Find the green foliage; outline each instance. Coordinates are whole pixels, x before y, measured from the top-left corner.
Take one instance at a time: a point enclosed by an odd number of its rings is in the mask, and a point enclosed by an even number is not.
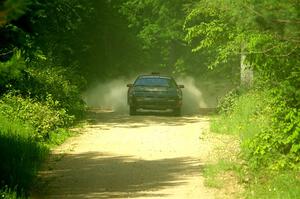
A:
[[[142,50],[134,31],[128,29],[128,24],[124,16],[120,15],[118,10],[120,6],[124,1],[120,0],[109,1],[107,0],[102,1],[96,0],[87,1],[75,0],[67,0],[55,1],[39,0],[30,6],[32,12],[27,14],[28,22],[34,33],[33,38],[33,47],[43,52],[46,58],[56,67],[62,67],[77,74],[72,80],[75,80],[78,76],[83,77],[91,84],[95,82],[103,81],[111,78],[130,74],[134,71],[143,70],[148,65],[149,58]]]
[[[78,61],[85,52],[85,50],[90,48],[89,44],[84,39],[81,32],[86,30],[82,23],[88,23],[85,20],[89,19],[93,9],[89,1],[71,0],[50,1],[44,0],[35,0],[29,8],[31,12],[27,14],[27,22],[35,35],[32,38],[33,45],[31,51],[36,49],[45,53],[45,57],[50,59],[55,65],[62,65],[64,68],[74,64],[74,57],[78,63]]]
[[[299,44],[296,38],[299,38],[299,26],[296,25],[299,21],[296,16],[299,16],[299,5],[298,1],[278,2],[271,0],[256,1],[252,0],[246,2],[241,1],[201,0],[186,18],[184,27],[187,33],[185,38],[193,47],[193,51],[202,53],[208,50],[216,53],[210,55],[210,66],[214,67],[231,59],[243,53],[247,55],[247,61],[257,70],[273,81],[285,79],[299,64]]]
[[[80,117],[84,110],[84,104],[81,98],[81,91],[86,85],[83,76],[79,73],[77,61],[66,53],[71,51],[75,43],[71,36],[78,35],[82,18],[80,12],[84,12],[90,9],[87,3],[80,7],[78,1],[58,1],[48,2],[41,0],[6,0],[0,6],[0,158],[1,162],[0,169],[0,198],[27,198],[28,192],[38,169],[48,152],[50,146],[61,144],[71,133],[65,129],[73,123],[75,119]],[[81,49],[84,44],[78,43]]]
[[[23,122],[32,126],[35,133],[31,135],[38,139],[45,139],[49,138],[49,134],[54,131],[60,128],[67,126],[73,122],[74,117],[67,114],[65,110],[66,109],[58,108],[59,102],[53,100],[51,95],[48,95],[45,103],[39,102],[33,99],[29,98],[24,98],[19,95],[13,94],[10,93],[1,98],[0,105],[0,112],[2,115],[6,115],[14,120],[19,120]]]
[[[74,134],[63,128],[72,123],[74,117],[67,114],[65,110],[60,108],[58,102],[53,100],[50,94],[44,103],[30,98],[25,98],[16,93],[10,93],[3,96],[0,101],[0,157],[1,161],[0,170],[0,191],[5,198],[22,198],[22,194],[27,194],[38,169],[48,152],[50,146],[55,146],[62,143],[66,138]]]
[[[25,91],[31,95],[44,102],[48,103],[49,95],[54,102],[55,100],[55,104],[52,104],[57,108],[64,109],[68,115],[74,115],[79,118],[82,114],[85,108],[85,104],[81,98],[81,89],[85,87],[86,84],[84,80],[81,76],[74,74],[74,72],[68,70],[62,67],[50,67],[46,65],[43,67],[28,67],[26,70],[28,78],[20,85],[17,89]],[[43,62],[39,62],[35,64],[43,64]]]
[[[22,75],[22,70],[26,69],[25,68],[25,63],[22,57],[21,56],[21,52],[19,51],[17,51],[14,55],[9,61],[5,62],[0,62],[0,92],[1,90],[1,86],[5,85],[11,82],[12,81],[19,79]]]
[[[206,166],[204,169],[205,184],[206,186],[216,188],[222,188],[226,182],[224,180],[222,175],[227,172],[230,171],[235,171],[236,173],[240,173],[241,167],[234,162],[232,162],[225,160],[220,160],[219,162],[215,164],[207,165]]]
[[[72,71],[70,71],[66,68],[62,67],[52,66],[51,61],[43,58],[41,58],[44,54],[40,53],[36,54],[36,61],[29,61],[25,62],[23,58],[25,55],[22,56],[20,51],[16,51],[12,58],[8,61],[4,62],[0,62],[0,94],[16,89],[24,96],[28,96],[47,105],[52,106],[57,109],[63,109],[67,114],[76,116],[77,118],[81,117],[85,108],[85,104],[81,98],[81,91],[86,85],[84,78]]]
[[[172,1],[150,0],[94,0],[90,1],[70,0],[51,1],[43,0],[5,0],[0,9],[0,78],[0,94],[18,90],[17,94],[7,94],[0,100],[0,112],[26,125],[17,129],[22,133],[27,127],[31,129],[28,137],[40,140],[52,139],[54,143],[60,143],[68,133],[61,129],[82,115],[84,108],[80,95],[86,84],[84,78],[88,78],[89,82],[129,74],[134,71],[161,69],[171,72],[206,75],[207,66],[214,67],[221,64],[226,70],[214,70],[224,76],[223,71],[230,75],[230,79],[235,79],[236,75],[227,71],[238,67],[238,57],[245,53],[247,61],[255,71],[260,89],[248,92],[233,91],[223,98],[218,108],[221,114],[221,120],[215,121],[212,127],[216,131],[242,135],[244,156],[252,169],[266,168],[274,170],[285,168],[296,168],[299,162],[299,101],[300,97],[299,86],[300,47],[298,39],[300,34],[299,23],[299,1],[249,0],[245,1],[219,0],[176,0]],[[268,92],[261,88],[269,88]]]
[[[212,129],[217,132],[226,133],[232,133],[240,135],[243,142],[242,144],[243,152],[249,164],[252,169],[267,168],[274,170],[278,170],[286,168],[292,169],[296,169],[299,165],[300,149],[299,145],[300,143],[299,129],[300,120],[298,108],[292,108],[286,104],[289,101],[286,99],[274,89],[270,89],[269,91],[259,92],[255,90],[246,93],[238,97],[233,103],[233,105],[229,112],[222,113],[220,120],[216,120],[212,125]]]
[[[270,100],[270,97],[268,93],[261,92],[257,91],[250,91],[252,92],[245,93],[238,96],[235,94],[230,94],[229,97],[225,98],[228,101],[223,101],[224,105],[220,105],[223,107],[220,118],[216,120],[212,123],[212,130],[215,132],[229,134],[234,134],[239,135],[242,139],[244,141],[251,139],[255,135],[260,133],[263,129],[267,128],[270,124],[269,113],[271,110],[268,105]]]
[[[6,187],[1,190],[0,191],[0,195],[2,199],[18,199],[27,198],[25,197],[24,197],[19,194],[18,195],[16,190],[13,190],[7,187]]]
[[[4,1],[3,5],[0,5],[0,26],[12,20],[14,20],[21,16],[25,14],[30,4],[31,0],[7,0],[5,1]],[[3,13],[3,14],[1,13],[2,11]]]
[[[39,143],[32,139],[32,135],[34,130],[31,126],[22,124],[22,122],[18,120],[14,120],[0,113],[0,158],[2,163],[0,165],[0,172],[1,188],[6,186],[6,190],[4,190],[4,195],[8,198],[12,198],[16,197],[16,196],[13,190],[15,190],[19,193],[26,192],[29,188],[40,164],[45,157],[48,152],[47,148],[43,144]]]
[[[256,173],[256,174],[251,181],[252,182],[249,186],[246,193],[246,198],[249,199],[256,199],[254,198],[267,199],[271,198],[278,199],[298,199],[300,194],[300,183],[299,174],[298,172],[294,172],[286,171],[279,173],[267,173],[263,171],[263,172]]]
[[[259,134],[257,134],[253,140],[249,142],[249,147],[250,151],[249,158],[254,167],[258,168],[264,166],[274,170],[278,170],[286,168],[293,169],[299,168],[300,158],[300,124],[299,103],[299,99],[290,96],[295,96],[295,91],[293,86],[291,87],[283,83],[283,88],[278,88],[273,90],[273,97],[270,106],[272,113],[270,117],[272,121],[270,127]]]
[[[229,111],[232,111],[235,101],[239,96],[241,91],[238,89],[234,89],[230,91],[227,94],[219,100],[217,107],[217,111],[222,114],[227,114],[231,112]]]
[[[184,25],[184,29],[186,32],[185,40],[192,46],[194,52],[204,53],[209,52],[209,67],[213,68],[218,65],[229,61],[230,57],[235,57],[239,53],[239,49],[241,45],[241,37],[237,31],[236,25],[230,18],[230,14],[225,8],[225,1],[208,1],[204,0],[199,2],[198,2],[197,6],[190,12],[186,18]]]
[[[52,133],[50,133],[49,138],[46,143],[51,148],[55,147],[64,143],[67,139],[68,138],[77,134],[76,132],[72,131],[69,130],[64,128],[61,128]]]
[[[243,158],[246,168],[242,170],[244,174],[242,181],[246,179],[246,188],[247,198],[297,198],[299,194],[299,167],[300,169],[299,159],[300,155],[299,150],[299,127],[300,121],[298,103],[293,90],[293,85],[289,90],[288,81],[273,89],[267,87],[264,91],[259,91],[254,89],[244,93],[237,97],[234,97],[233,104],[229,110],[221,113],[220,117],[213,121],[211,128],[214,132],[223,133],[236,134],[241,137],[241,157]],[[228,102],[232,102],[230,97]]]
[[[144,48],[151,48],[158,45],[163,45],[164,47],[172,42],[172,40],[183,40],[182,28],[184,16],[184,5],[188,3],[182,0],[178,0],[171,2],[166,1],[150,0],[145,0],[141,1],[135,0],[129,0],[125,1],[121,7],[121,11],[128,19],[130,23],[129,27],[136,27],[140,30],[138,35],[142,40],[144,44]]]
[[[125,0],[120,6],[120,12],[128,19],[129,27],[135,31],[144,51],[150,56],[152,68],[154,64],[160,66],[157,70],[162,70],[164,69],[168,72],[172,72],[183,73],[191,64],[193,59],[189,48],[184,40],[184,33],[182,30],[185,14],[191,7],[193,1],[185,0],[164,1],[156,0]],[[181,66],[186,66],[183,68],[177,66],[181,61]],[[199,67],[198,63],[197,67]]]
[[[300,146],[299,90],[300,80],[300,65],[299,58],[300,52],[299,39],[299,1],[282,1],[266,0],[258,1],[254,0],[242,1],[201,0],[186,18],[184,26],[186,33],[185,39],[193,48],[193,52],[198,53],[210,52],[209,57],[210,67],[213,68],[241,55],[246,55],[246,62],[255,72],[256,89],[238,95],[232,92],[225,96],[218,107],[221,114],[220,118],[212,123],[212,129],[217,132],[237,134],[241,136],[242,144],[242,154],[251,172],[257,175],[257,171],[262,170],[268,175],[273,171],[293,170],[297,172],[299,168]],[[254,190],[254,198],[285,198],[284,194],[291,198],[296,198],[298,191],[290,192],[284,183],[284,177],[267,180],[269,184],[275,183],[277,191],[268,194],[264,192],[260,195]],[[299,179],[285,183],[294,187],[299,183]],[[263,179],[255,179],[258,186],[263,185]]]

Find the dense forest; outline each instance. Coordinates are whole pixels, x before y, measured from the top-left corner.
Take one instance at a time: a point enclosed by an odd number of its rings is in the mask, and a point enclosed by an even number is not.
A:
[[[51,146],[62,143],[70,134],[68,129],[84,117],[86,105],[82,98],[82,93],[95,82],[101,82],[142,72],[157,71],[178,76],[191,76],[196,79],[203,79],[208,76],[232,80],[237,86],[221,99],[218,108],[219,115],[214,123],[212,131],[235,134],[241,137],[241,148],[242,170],[250,179],[247,186],[251,189],[264,183],[268,186],[273,183],[273,176],[283,176],[281,180],[291,179],[286,186],[299,191],[288,193],[291,199],[299,193],[300,138],[300,0],[260,0],[235,1],[227,0],[174,0],[170,1],[152,0],[23,0],[2,0],[0,6],[0,192],[4,198],[12,198],[27,197],[33,180],[40,165],[46,157]],[[252,74],[251,81],[244,83],[238,79],[246,70]],[[266,193],[252,192],[250,197],[259,197]],[[281,194],[287,194],[285,189]]]

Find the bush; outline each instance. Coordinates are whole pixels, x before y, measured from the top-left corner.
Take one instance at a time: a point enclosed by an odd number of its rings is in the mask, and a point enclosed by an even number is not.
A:
[[[242,140],[242,152],[248,163],[252,169],[266,168],[276,170],[291,168],[293,169],[299,167],[300,157],[300,113],[298,107],[291,107],[288,104],[287,96],[291,95],[291,91],[283,95],[281,87],[274,89],[270,89],[263,91],[259,91],[254,89],[237,97],[232,101],[230,97],[228,102],[232,103],[232,107],[221,114],[220,119],[212,123],[212,130],[216,132],[238,134]]]
[[[253,89],[229,100],[230,104],[228,111],[221,111],[221,115],[212,123],[211,127],[214,132],[236,134],[241,137],[241,156],[243,159],[243,171],[247,177],[246,198],[291,198],[295,199],[299,197],[300,190],[299,187],[300,181],[299,177],[300,165],[300,123],[299,100],[295,82],[286,81],[281,83],[275,88],[265,87],[264,91],[260,88],[259,90]]]
[[[82,116],[85,108],[85,104],[81,97],[81,89],[85,87],[85,81],[80,76],[70,72],[71,70],[66,68],[54,66],[47,66],[42,67],[41,66],[29,67],[26,70],[27,74],[27,78],[18,84],[17,89],[30,94],[32,96],[41,101],[46,101],[50,93],[52,99],[60,103],[55,106],[65,109],[68,114],[76,116],[77,118]],[[32,63],[33,65],[42,64],[44,63]]]
[[[223,100],[224,104],[223,107],[227,107],[224,109],[222,109],[221,113],[220,118],[212,123],[212,131],[219,133],[234,134],[239,135],[242,139],[244,141],[248,140],[254,137],[254,135],[260,133],[263,129],[268,127],[270,121],[269,120],[267,115],[268,109],[267,105],[270,99],[269,94],[264,92],[259,92],[255,90],[239,95],[235,94],[229,94],[229,97],[223,99],[228,99],[227,101]]]
[[[43,103],[33,99],[29,98],[24,98],[19,95],[15,93],[11,93],[4,95],[0,101],[0,114],[5,115],[14,120],[18,120],[23,122],[33,127],[33,131],[36,133],[31,133],[38,139],[45,139],[49,138],[49,134],[54,131],[62,127],[66,127],[72,123],[75,117],[67,114],[65,109],[59,107],[59,101],[54,101],[51,95],[48,95],[46,101]]]
[[[0,113],[0,158],[1,162],[0,167],[0,191],[2,188],[3,195],[7,198],[14,198],[14,191],[10,190],[16,190],[19,194],[29,189],[29,188],[36,173],[38,168],[48,152],[47,147],[42,144],[35,141],[32,136],[34,129],[28,125],[23,124],[23,122],[13,119],[13,118],[4,116]]]
[[[287,168],[291,169],[295,169],[299,168],[300,158],[300,123],[299,100],[296,95],[297,89],[288,82],[283,82],[278,88],[272,89],[272,99],[270,105],[272,112],[270,116],[272,122],[269,127],[269,128],[256,135],[254,139],[249,144],[249,161],[257,168],[262,167],[267,167],[273,170],[278,170]]]
[[[238,97],[240,94],[240,90],[238,89],[234,89],[230,91],[223,97],[218,101],[217,109],[218,113],[222,113],[225,114],[229,113],[232,109],[234,105],[235,101]]]
[[[0,191],[2,198],[25,198],[40,165],[44,158],[48,153],[49,147],[54,145],[61,144],[71,133],[64,128],[72,123],[75,117],[68,115],[64,109],[60,108],[59,102],[53,100],[51,95],[48,95],[44,103],[28,97],[23,97],[17,92],[12,92],[3,96],[0,101],[0,159],[2,163],[0,165]]]
[[[2,93],[1,91],[4,89],[3,86],[9,83],[18,79],[22,76],[22,71],[23,71],[25,67],[25,63],[21,56],[21,52],[17,50],[10,60],[6,62],[1,62],[0,60],[0,93]]]
[[[81,97],[81,92],[86,85],[86,82],[81,75],[76,74],[74,67],[60,66],[55,66],[51,61],[46,59],[47,58],[39,59],[37,54],[35,58],[24,60],[23,56],[20,50],[15,50],[14,54],[11,59],[5,62],[0,62],[0,95],[11,91],[12,90],[18,90],[21,95],[36,99],[36,101],[47,102],[50,94],[53,101],[60,102],[55,105],[67,112],[67,114],[76,116],[78,118],[82,116],[85,109],[85,104]]]
[[[267,168],[275,170],[279,170],[285,168],[295,168],[299,166],[300,158],[300,113],[298,107],[290,107],[298,104],[289,97],[294,94],[292,88],[286,92],[284,92],[289,86],[284,85],[275,89],[267,89],[263,91],[259,91],[254,89],[237,97],[237,96],[231,93],[224,99],[228,99],[221,107],[230,107],[232,108],[223,108],[221,112],[220,120],[214,121],[212,125],[212,130],[216,132],[225,133],[238,134],[242,140],[242,152],[248,163],[252,169]]]

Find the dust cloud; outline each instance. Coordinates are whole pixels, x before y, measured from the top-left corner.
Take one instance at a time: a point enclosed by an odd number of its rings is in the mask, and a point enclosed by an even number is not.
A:
[[[207,108],[207,105],[205,101],[203,93],[199,87],[200,86],[197,86],[194,78],[190,77],[181,77],[183,78],[178,78],[178,84],[183,84],[185,87],[182,89],[183,93],[183,100],[182,113],[185,114],[189,114],[198,113],[200,108]]]
[[[83,94],[84,98],[84,100],[90,109],[91,108],[96,108],[112,110],[116,112],[125,112],[128,110],[127,103],[127,89],[126,85],[131,82],[133,81],[128,79],[123,78],[119,78],[119,79],[112,80],[108,82],[106,82],[98,83],[97,85],[93,86],[89,89]]]
[[[128,113],[127,96],[127,89],[126,85],[134,81],[135,77],[131,78],[120,78],[106,82],[99,83],[89,89],[83,94],[85,102],[87,103],[88,107],[93,108],[108,109],[117,112],[124,113]],[[183,101],[182,114],[189,114],[198,113],[200,108],[207,108],[208,106],[206,101],[205,96],[202,91],[196,83],[195,79],[191,77],[181,77],[176,79],[178,84],[182,84],[186,87],[182,89],[183,93]]]

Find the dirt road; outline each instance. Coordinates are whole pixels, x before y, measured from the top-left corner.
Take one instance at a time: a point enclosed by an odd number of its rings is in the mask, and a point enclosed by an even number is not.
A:
[[[197,115],[189,115],[181,117],[175,117],[164,115],[141,115],[130,117],[126,113],[122,114],[102,111],[94,111],[90,116],[90,123],[84,128],[80,136],[72,138],[63,145],[54,151],[50,161],[40,173],[39,182],[32,198],[64,199],[62,198],[82,199],[87,198],[91,199],[98,198],[150,198],[207,199],[214,198],[214,192],[204,186],[202,172],[204,164],[213,147],[211,143],[202,137],[209,129],[208,117]]]

